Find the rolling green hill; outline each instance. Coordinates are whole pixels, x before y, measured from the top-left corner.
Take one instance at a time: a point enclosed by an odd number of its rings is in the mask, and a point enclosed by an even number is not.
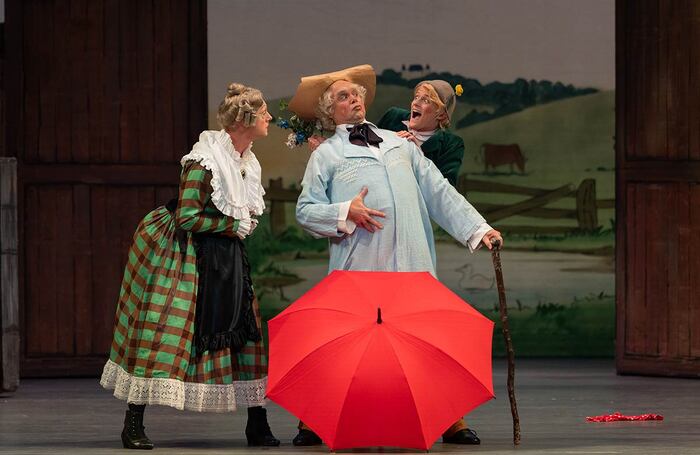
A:
[[[487,178],[506,183],[520,184],[528,186],[556,186],[571,183],[577,184],[583,178],[596,178],[599,197],[610,198],[614,197],[614,142],[614,92],[608,91],[578,97],[534,107],[518,113],[455,131],[464,139],[466,151],[461,173],[479,174],[484,172],[483,164],[475,162],[482,143],[508,144],[517,143],[527,159],[525,175],[474,176],[474,178]],[[497,174],[509,173],[509,167],[497,168]]]

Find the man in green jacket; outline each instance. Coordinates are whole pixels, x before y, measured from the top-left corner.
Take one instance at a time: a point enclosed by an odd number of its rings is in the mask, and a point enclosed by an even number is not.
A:
[[[456,104],[456,96],[452,87],[448,82],[441,80],[427,80],[419,83],[414,90],[414,97],[409,110],[393,107],[384,114],[377,124],[379,128],[397,131],[399,136],[414,142],[423,151],[424,155],[432,161],[453,186],[455,186],[464,155],[464,144],[461,138],[447,130]]]

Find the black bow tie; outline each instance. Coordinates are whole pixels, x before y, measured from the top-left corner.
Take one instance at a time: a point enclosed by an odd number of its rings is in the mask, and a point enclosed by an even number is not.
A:
[[[378,146],[379,143],[383,142],[383,139],[373,132],[367,123],[354,125],[353,127],[348,127],[349,135],[349,140],[352,144],[366,147],[369,145]]]

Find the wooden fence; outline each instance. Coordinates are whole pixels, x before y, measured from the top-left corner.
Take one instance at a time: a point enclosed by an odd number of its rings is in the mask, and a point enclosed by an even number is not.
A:
[[[265,188],[265,199],[269,202],[270,212],[270,222],[272,233],[276,235],[280,233],[286,229],[287,223],[286,224],[285,204],[291,202],[296,203],[300,193],[300,189],[285,189],[283,186],[283,181],[281,177],[277,179],[270,179],[268,188]]]
[[[552,189],[535,188],[469,179],[464,174],[458,181],[457,188],[460,193],[467,196],[470,201],[489,222],[504,232],[513,233],[527,233],[558,234],[578,231],[589,232],[598,228],[598,210],[614,208],[614,199],[596,200],[596,184],[594,179],[584,179],[577,188],[572,183]],[[282,178],[270,179],[265,198],[269,202],[271,230],[275,234],[282,232],[287,226],[284,204],[297,201],[301,190],[284,188]],[[543,219],[573,220],[577,225],[565,226],[517,226],[499,225],[498,222],[515,215]],[[496,193],[529,196],[526,200],[510,205],[503,205],[472,201],[471,193]],[[575,207],[570,209],[545,207],[549,204],[562,199],[575,199]]]
[[[576,188],[572,183],[552,189],[548,189],[528,187],[469,179],[463,174],[458,181],[457,188],[461,194],[466,195],[470,201],[490,223],[495,225],[502,231],[512,233],[527,233],[558,234],[576,231],[583,232],[589,232],[599,228],[598,215],[598,210],[615,208],[615,199],[596,199],[596,183],[594,179],[585,179]],[[499,221],[515,215],[543,219],[575,220],[577,225],[565,226],[528,226],[498,225]],[[530,197],[520,202],[509,205],[501,205],[474,201],[473,193],[487,193],[514,194]],[[574,208],[551,208],[545,206],[561,199],[575,199]]]

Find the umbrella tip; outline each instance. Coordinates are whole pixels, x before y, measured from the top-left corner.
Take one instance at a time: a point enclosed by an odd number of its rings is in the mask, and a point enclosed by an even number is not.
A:
[[[378,308],[377,313],[377,323],[380,324],[382,323],[381,312],[381,308]]]

